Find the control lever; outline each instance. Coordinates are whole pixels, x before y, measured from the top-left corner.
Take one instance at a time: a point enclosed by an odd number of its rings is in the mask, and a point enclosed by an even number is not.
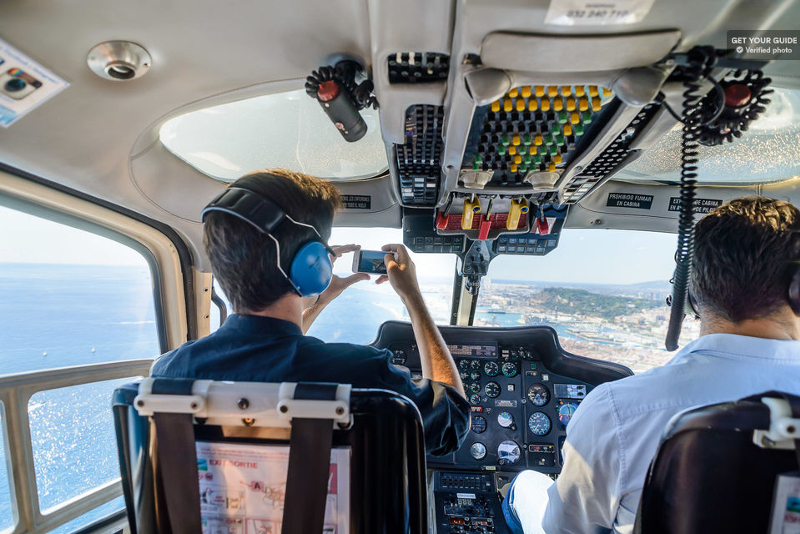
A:
[[[473,242],[464,257],[461,276],[465,279],[465,287],[471,295],[477,295],[480,287],[481,278],[487,274],[490,261],[493,257],[491,249],[488,245],[487,241],[478,240]]]

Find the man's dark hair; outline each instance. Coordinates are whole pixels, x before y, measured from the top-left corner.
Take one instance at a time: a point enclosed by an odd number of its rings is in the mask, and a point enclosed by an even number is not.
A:
[[[789,285],[800,261],[800,211],[790,203],[758,196],[751,196],[734,200],[717,208],[702,218],[695,227],[695,253],[691,283],[691,291],[703,314],[707,312],[733,323],[772,315],[788,302]]]
[[[209,212],[205,218],[204,231],[204,245],[212,266],[212,271],[236,312],[261,311],[293,289],[277,268],[276,247],[270,237],[234,216],[220,212]],[[277,205],[296,221],[313,225],[326,241],[330,236],[334,213],[341,205],[340,195],[332,184],[314,177],[281,169],[271,169],[246,175],[230,185],[247,189],[264,197]],[[313,231],[285,220],[271,233],[280,243],[280,257],[282,270],[289,276],[291,260],[302,245],[316,237]]]

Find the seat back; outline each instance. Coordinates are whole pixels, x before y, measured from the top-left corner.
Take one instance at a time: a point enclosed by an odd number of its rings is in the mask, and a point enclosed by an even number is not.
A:
[[[349,425],[335,425],[332,436],[333,456],[343,460],[348,472],[339,472],[345,483],[339,488],[349,488],[349,509],[344,513],[350,533],[424,533],[427,528],[424,437],[420,413],[411,400],[386,390],[352,389],[349,395]],[[219,496],[219,488],[208,485],[204,479],[214,475],[214,468],[207,465],[226,463],[205,458],[222,450],[222,458],[235,459],[254,447],[259,451],[284,455],[291,441],[291,451],[325,449],[321,444],[297,442],[298,435],[290,435],[293,422],[281,414],[281,399],[268,397],[288,384],[225,383],[205,381],[200,389],[214,391],[214,410],[225,417],[210,416],[204,400],[190,402],[195,410],[193,432],[197,445],[203,515],[213,499],[204,493],[214,493],[223,508],[239,506],[234,502],[241,494]],[[137,406],[141,409],[140,383],[125,385],[115,391],[112,404],[116,430],[124,496],[132,533],[147,534],[173,532],[168,501],[170,475],[165,476],[166,466],[160,466],[158,430],[153,417],[139,414]],[[263,492],[263,499],[281,500],[284,494],[281,488],[264,488],[256,481],[248,490]],[[247,531],[259,531],[257,522],[247,525]],[[203,531],[217,532],[204,522]],[[249,391],[243,403],[242,389]],[[302,384],[306,389],[313,388],[315,384]],[[264,532],[276,532],[264,525]],[[227,484],[243,484],[238,479]],[[262,396],[257,388],[266,388]]]
[[[774,393],[766,393],[738,401],[693,408],[678,414],[670,421],[651,466],[643,490],[634,532],[648,534],[683,534],[709,532],[742,533],[768,532],[777,476],[798,469],[798,457],[794,449],[765,448],[754,443],[754,431],[770,429],[770,409],[760,398]]]

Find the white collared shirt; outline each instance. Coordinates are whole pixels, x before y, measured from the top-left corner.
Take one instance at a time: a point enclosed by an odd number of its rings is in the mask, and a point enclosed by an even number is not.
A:
[[[800,395],[800,341],[772,340],[726,334],[705,335],[686,346],[668,363],[645,373],[602,385],[593,390],[580,405],[568,426],[564,452],[566,461],[559,479],[548,489],[548,503],[542,523],[545,533],[572,533],[631,532],[648,468],[667,423],[674,414],[692,407],[733,400],[774,389]]]

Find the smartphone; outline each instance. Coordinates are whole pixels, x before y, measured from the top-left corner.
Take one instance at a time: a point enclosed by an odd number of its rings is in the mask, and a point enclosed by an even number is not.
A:
[[[388,274],[384,260],[387,253],[386,251],[356,250],[354,254],[352,271],[356,273],[379,274]]]

